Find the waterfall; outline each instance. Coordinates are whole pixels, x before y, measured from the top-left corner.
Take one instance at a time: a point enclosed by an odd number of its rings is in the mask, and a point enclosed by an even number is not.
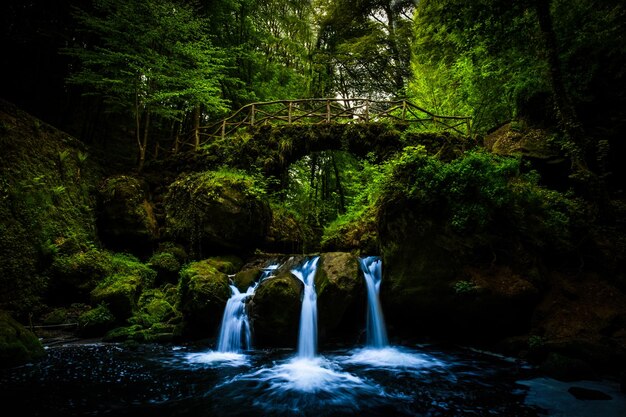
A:
[[[250,324],[245,303],[247,298],[253,295],[256,288],[261,281],[272,275],[273,271],[278,268],[279,264],[272,264],[265,268],[258,281],[249,287],[245,293],[241,293],[235,285],[230,285],[231,295],[226,304],[222,320],[218,342],[218,351],[238,353],[243,349],[247,350],[252,348],[252,338]]]
[[[237,353],[241,352],[242,348],[249,349],[251,346],[251,334],[248,317],[245,308],[245,299],[253,294],[255,286],[250,286],[245,293],[241,293],[235,285],[230,285],[232,295],[228,300],[223,315],[218,342],[218,351],[223,352],[232,352]]]
[[[316,269],[319,258],[319,255],[306,261],[303,265],[290,271],[304,283],[304,296],[302,302],[300,325],[298,344],[298,358],[312,358],[315,356],[317,344],[317,297],[315,287],[315,279]]]
[[[382,279],[382,274],[381,270],[382,262],[379,257],[374,256],[370,256],[360,259],[361,268],[364,273],[365,280],[367,288],[368,299],[367,322],[367,346],[375,348],[383,348],[388,346],[388,341],[385,326],[383,314],[380,302],[379,295],[380,286]]]

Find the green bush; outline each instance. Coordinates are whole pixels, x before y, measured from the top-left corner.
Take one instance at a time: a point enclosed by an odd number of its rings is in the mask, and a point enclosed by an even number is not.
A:
[[[422,217],[437,220],[444,229],[465,236],[485,236],[492,235],[516,237],[537,247],[550,246],[566,250],[571,237],[571,217],[576,215],[576,202],[565,195],[539,186],[537,173],[522,173],[520,159],[495,156],[484,151],[474,150],[450,162],[443,162],[434,157],[427,155],[422,147],[407,147],[398,157],[386,163],[389,174],[383,181],[379,204],[389,201],[410,201],[415,210],[422,213]]]
[[[82,336],[98,336],[103,334],[112,327],[115,322],[115,318],[106,305],[102,304],[80,315],[78,319],[79,331]]]

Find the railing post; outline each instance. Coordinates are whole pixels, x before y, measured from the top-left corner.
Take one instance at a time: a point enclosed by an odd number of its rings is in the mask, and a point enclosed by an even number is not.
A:
[[[251,126],[254,126],[255,120],[255,106],[254,102],[251,106],[251,110],[250,121]]]
[[[402,110],[402,120],[405,121],[406,121],[406,115],[407,105],[406,100],[403,100],[402,105],[403,105]]]
[[[291,125],[292,121],[292,107],[293,103],[290,101],[289,100],[288,113],[288,124]]]
[[[472,132],[471,131],[471,119],[469,118],[466,119],[466,123],[467,137],[471,139]]]
[[[326,122],[329,123],[330,123],[331,119],[330,106],[330,100],[327,100],[326,103]]]
[[[369,123],[369,99],[366,99],[365,102],[365,122],[368,123]]]
[[[226,125],[226,120],[225,118],[222,122],[221,135],[223,141],[225,139]]]

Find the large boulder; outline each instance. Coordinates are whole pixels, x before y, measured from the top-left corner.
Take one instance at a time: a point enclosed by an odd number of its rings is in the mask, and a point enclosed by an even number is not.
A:
[[[282,253],[299,253],[310,250],[314,245],[316,238],[315,233],[307,223],[302,218],[302,216],[288,209],[281,205],[272,206],[272,217],[269,229],[263,247],[267,252]]]
[[[568,258],[572,249],[572,226],[569,202],[562,195],[538,186],[530,179],[519,175],[520,165],[515,159],[498,157],[482,152],[473,151],[456,160],[444,162],[425,154],[417,148],[407,148],[394,169],[383,196],[379,200],[378,233],[383,261],[383,278],[381,298],[390,327],[395,325],[409,335],[424,334],[464,340],[494,340],[528,332],[532,309],[539,299],[539,290],[536,286],[545,278],[545,262]]]
[[[318,316],[318,327],[320,342],[338,336],[346,337],[355,335],[363,328],[366,298],[363,274],[360,269],[358,257],[348,252],[330,252],[321,254],[318,263],[315,281],[317,294]]]
[[[20,365],[40,358],[46,354],[38,338],[33,333],[11,317],[8,313],[0,311],[0,368],[6,368]]]
[[[124,175],[119,175],[107,178],[99,188],[99,205],[97,223],[100,238],[108,247],[120,251],[127,251],[137,254],[142,255],[150,251],[159,234],[157,222],[153,211],[153,207],[148,198],[145,184],[135,177]]]
[[[257,288],[248,306],[254,332],[254,344],[261,347],[273,346],[286,347],[295,347],[297,343],[301,306],[301,299],[304,287],[301,281],[287,270],[283,270],[274,277],[263,280]]]
[[[220,171],[208,171],[182,175],[170,185],[165,201],[166,213],[166,230],[171,237],[190,246],[193,254],[200,256],[204,253],[223,253],[246,252],[261,246],[269,229],[271,218],[271,211],[260,187],[253,178],[243,174]]]
[[[180,304],[179,309],[183,315],[183,335],[195,339],[215,336],[222,317],[225,305],[231,294],[228,275],[224,271],[226,263],[210,258],[200,261],[191,263],[181,270],[179,284]]]
[[[137,301],[143,289],[151,287],[154,283],[156,272],[131,255],[123,254],[113,254],[109,256],[111,273],[99,283],[90,293],[91,301],[92,305],[105,304],[118,322],[129,318],[137,307]]]
[[[626,295],[619,289],[594,274],[586,273],[565,274],[553,272],[550,276],[550,288],[533,315],[531,335],[542,343],[539,351],[552,356],[536,358],[543,361],[557,374],[566,371],[563,366],[555,367],[554,354],[566,359],[559,362],[583,361],[599,373],[623,369],[626,365]]]
[[[541,173],[544,181],[549,181],[550,186],[561,189],[565,188],[569,183],[568,177],[570,173],[570,162],[550,139],[555,133],[540,127],[531,127],[526,125],[525,121],[520,120],[507,123],[499,127],[485,136],[484,141],[485,148],[497,155],[518,157],[530,163],[534,169]]]

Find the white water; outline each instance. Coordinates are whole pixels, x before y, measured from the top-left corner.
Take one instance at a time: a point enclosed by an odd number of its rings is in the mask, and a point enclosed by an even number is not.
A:
[[[277,269],[279,265],[273,264],[265,268],[265,269],[258,281],[249,287],[245,293],[241,293],[235,285],[230,285],[231,295],[226,304],[220,329],[217,348],[218,352],[239,353],[243,350],[248,350],[252,348],[252,337],[249,319],[246,309],[246,299],[254,294],[255,289],[261,281],[267,278]]]
[[[241,353],[208,351],[209,352],[195,353],[190,353],[185,356],[188,362],[196,364],[216,366],[229,366],[236,367],[249,365],[249,361],[246,355]]]
[[[360,259],[361,268],[364,273],[365,280],[367,288],[368,299],[367,322],[367,339],[366,344],[368,347],[380,349],[389,346],[383,314],[379,296],[380,287],[382,279],[382,269],[381,271],[382,262],[379,257],[372,256]]]
[[[319,258],[318,256],[308,260],[301,266],[291,271],[295,276],[303,282],[304,286],[304,294],[301,311],[299,336],[298,343],[298,358],[314,358],[316,353],[317,343],[317,296],[315,288],[315,277],[316,269]]]
[[[245,349],[251,349],[251,332],[247,313],[245,307],[245,299],[253,294],[256,286],[250,286],[245,293],[241,293],[235,285],[230,285],[232,295],[228,300],[223,315],[217,349],[220,352],[227,352],[238,353]]]
[[[367,366],[378,369],[386,369],[392,371],[402,370],[405,371],[419,371],[429,369],[435,367],[444,367],[445,363],[427,354],[408,349],[396,347],[385,347],[383,348],[366,348],[353,350],[351,355],[341,360],[347,364],[358,364]]]

